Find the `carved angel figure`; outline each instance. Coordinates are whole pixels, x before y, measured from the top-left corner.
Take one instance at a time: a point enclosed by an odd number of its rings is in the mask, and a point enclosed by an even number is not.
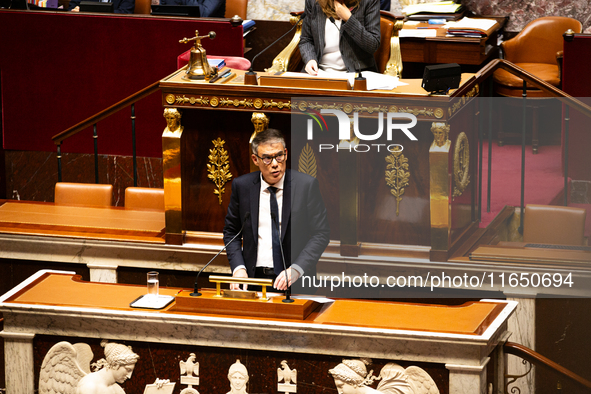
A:
[[[194,376],[194,372],[196,368],[198,372],[199,364],[197,361],[196,363],[196,357],[195,353],[190,353],[190,355],[186,362],[181,360],[179,363],[180,367],[181,375]]]
[[[46,355],[41,367],[39,389],[39,394],[124,394],[124,390],[118,385],[131,377],[139,356],[132,351],[130,347],[120,344],[104,341],[100,344],[105,348],[105,357],[92,365],[94,372],[90,372],[90,362],[94,356],[88,345],[81,343],[73,345],[67,342],[61,342],[53,346]]]
[[[282,382],[282,379],[285,384],[289,384],[291,383],[296,384],[297,376],[297,370],[295,369],[290,369],[288,365],[286,360],[284,360],[280,363],[282,367],[277,369],[278,377],[278,382]]]
[[[378,376],[372,376],[373,370],[368,373],[366,366],[370,364],[372,360],[366,359],[358,360],[345,360],[334,368],[328,371],[333,377],[339,394],[439,394],[439,391],[435,383],[425,370],[415,366],[412,366],[405,369],[396,363],[389,363],[384,366]],[[375,380],[380,380],[376,390],[369,386]]]

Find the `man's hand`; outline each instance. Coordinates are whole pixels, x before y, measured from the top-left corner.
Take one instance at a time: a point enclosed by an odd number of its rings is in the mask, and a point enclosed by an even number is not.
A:
[[[232,277],[237,278],[248,278],[248,274],[247,274],[246,270],[241,268],[237,270],[233,273]],[[240,284],[236,283],[231,283],[230,286],[230,290],[240,290]],[[247,290],[248,285],[244,283],[243,288],[244,286],[243,290]]]
[[[80,11],[80,7],[78,6],[75,7],[70,11],[74,12],[78,12]]]
[[[347,22],[348,20],[351,16],[351,11],[344,5],[340,2],[339,1],[335,1],[334,3],[335,11],[337,15],[343,22]]]
[[[316,76],[318,73],[318,65],[316,60],[310,60],[307,64],[306,63],[305,70],[308,74]]]
[[[287,268],[289,269],[283,271],[279,274],[275,280],[273,287],[279,290],[285,290],[299,279],[299,274],[297,270],[291,268]],[[287,280],[286,282],[286,271],[287,273]]]

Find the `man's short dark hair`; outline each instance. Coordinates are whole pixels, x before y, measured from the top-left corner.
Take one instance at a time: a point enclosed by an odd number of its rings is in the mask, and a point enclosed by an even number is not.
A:
[[[269,128],[261,132],[256,135],[251,144],[252,151],[256,156],[258,153],[258,147],[263,144],[280,143],[282,144],[284,148],[286,147],[284,135],[278,130]]]

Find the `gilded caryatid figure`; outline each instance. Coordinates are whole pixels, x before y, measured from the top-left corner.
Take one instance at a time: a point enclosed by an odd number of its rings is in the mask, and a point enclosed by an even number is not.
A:
[[[270,120],[266,114],[261,112],[253,112],[252,114],[251,121],[254,127],[254,131],[250,137],[249,142],[248,152],[251,152],[251,144],[256,135],[269,127]],[[250,167],[250,172],[255,172],[260,169],[249,159]]]
[[[434,140],[431,149],[433,149],[436,147],[441,149],[438,150],[449,150],[450,145],[451,141],[449,140],[449,136],[450,126],[443,122],[433,122],[431,127],[431,131],[434,136]]]
[[[252,113],[251,121],[254,127],[254,131],[250,138],[249,143],[251,143],[255,136],[259,133],[263,131],[268,128],[269,124],[269,119],[265,113],[255,112]]]
[[[176,136],[182,133],[183,129],[183,126],[181,126],[181,120],[182,114],[175,108],[165,108],[163,115],[166,121],[167,125],[163,133],[163,136]]]

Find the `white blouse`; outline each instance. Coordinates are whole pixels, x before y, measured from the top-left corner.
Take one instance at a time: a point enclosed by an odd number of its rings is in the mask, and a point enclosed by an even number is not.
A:
[[[346,71],[346,67],[343,60],[339,47],[341,20],[335,20],[334,24],[327,17],[325,27],[325,45],[319,68],[325,71]]]

